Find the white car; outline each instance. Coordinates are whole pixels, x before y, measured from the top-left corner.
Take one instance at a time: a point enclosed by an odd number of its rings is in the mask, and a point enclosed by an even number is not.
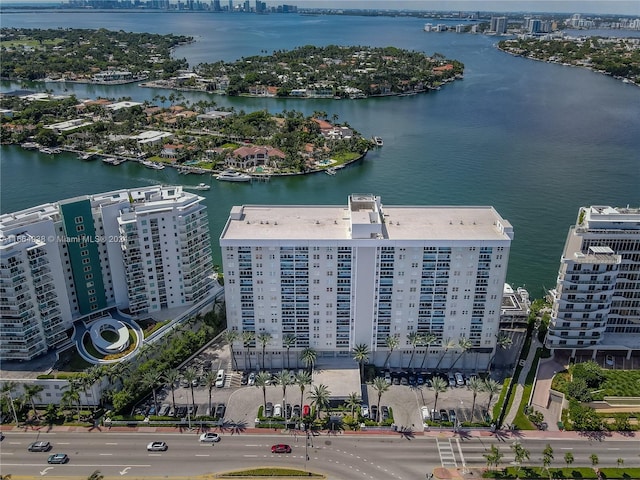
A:
[[[425,406],[421,406],[421,415],[423,423],[424,426],[428,426],[427,422],[431,419],[430,411],[429,407]]]
[[[168,449],[168,445],[164,442],[160,441],[155,441],[157,442],[152,442],[147,445],[147,450],[150,451],[165,451]]]
[[[282,406],[279,404],[275,404],[274,407],[274,411],[273,416],[276,417],[281,417],[282,415]]]
[[[217,433],[209,432],[201,434],[199,438],[200,442],[208,442],[210,443],[215,442],[219,442],[221,438]]]
[[[361,408],[361,413],[362,417],[367,418],[369,417],[369,406],[367,405],[362,405]]]
[[[248,385],[251,386],[255,385],[256,372],[251,372],[248,378]]]
[[[610,366],[614,366],[615,362],[614,361],[614,357],[611,355],[606,355],[605,360],[606,365]]]
[[[462,374],[463,373],[457,372],[454,375],[457,387],[458,386],[464,386],[465,384],[464,378]]]

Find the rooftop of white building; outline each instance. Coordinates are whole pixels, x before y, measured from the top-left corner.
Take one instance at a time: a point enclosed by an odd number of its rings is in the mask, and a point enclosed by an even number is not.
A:
[[[351,196],[350,206],[280,205],[249,205],[233,207],[229,219],[220,240],[263,240],[267,239],[300,240],[343,240],[355,238],[368,239],[373,238],[391,240],[433,240],[452,241],[509,240],[513,238],[513,231],[509,222],[505,220],[491,206],[383,206],[379,203],[364,207],[358,205]],[[365,234],[354,235],[360,228]]]

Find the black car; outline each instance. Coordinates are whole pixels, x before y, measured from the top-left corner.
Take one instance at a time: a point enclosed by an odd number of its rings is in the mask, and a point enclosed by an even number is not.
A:
[[[49,441],[40,441],[32,443],[28,446],[28,451],[35,452],[46,452],[50,450],[51,450],[52,446]]]
[[[265,408],[264,415],[265,417],[269,417],[273,416],[273,406],[272,402],[267,402]]]
[[[444,422],[448,422],[449,421],[449,417],[446,409],[441,409],[439,413],[440,413],[441,420]]]
[[[292,414],[294,418],[299,418],[301,415],[301,409],[300,405],[294,405],[292,410]]]
[[[431,417],[434,422],[438,422],[442,420],[440,412],[436,410],[432,409],[431,413]]]
[[[381,413],[381,418],[383,422],[389,418],[389,410],[387,406],[382,406],[380,409]]]
[[[455,412],[455,410],[451,409],[448,412],[450,421],[454,423],[455,424],[457,420],[457,416]]]
[[[370,418],[375,421],[377,421],[377,419],[378,409],[376,405],[371,405],[370,408],[370,414],[369,418]]]
[[[215,416],[218,418],[223,418],[226,410],[226,405],[223,403],[219,403],[216,408],[215,412]]]
[[[243,372],[242,374],[241,381],[241,385],[246,385],[248,384],[248,380],[249,374],[248,372]]]
[[[193,417],[197,411],[198,406],[196,405],[191,404],[191,406],[190,404],[187,410],[189,415],[189,416]]]
[[[286,404],[286,418],[291,418],[292,416],[292,408],[291,404]]]
[[[179,405],[181,406],[176,407],[176,416],[180,418],[182,418],[186,416],[187,412],[187,407],[183,405]]]

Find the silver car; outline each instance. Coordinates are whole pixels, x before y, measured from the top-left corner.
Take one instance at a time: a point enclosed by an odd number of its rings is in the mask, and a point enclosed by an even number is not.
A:
[[[147,450],[150,451],[165,451],[168,449],[168,445],[165,442],[161,441],[154,441],[156,442],[152,442],[147,445]]]

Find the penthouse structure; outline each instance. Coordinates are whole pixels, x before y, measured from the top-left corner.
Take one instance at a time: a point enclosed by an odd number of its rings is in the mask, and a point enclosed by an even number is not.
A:
[[[599,351],[608,351],[614,353],[625,353],[628,359],[632,352],[640,349],[640,208],[615,208],[608,206],[592,206],[580,208],[576,224],[570,228],[562,255],[556,288],[551,291],[553,306],[550,326],[545,345],[552,350],[569,350],[574,357],[578,353],[590,353],[594,359]]]
[[[364,344],[369,347],[371,360],[382,365],[390,352],[386,340],[392,335],[400,341],[389,363],[405,364],[412,353],[425,355],[425,368],[440,364],[445,369],[460,353],[453,344],[464,338],[471,341],[469,366],[486,367],[496,346],[503,290],[513,232],[512,226],[491,207],[461,207],[383,206],[380,197],[369,194],[352,194],[346,206],[292,206],[250,205],[233,207],[220,239],[225,277],[225,295],[228,326],[233,330],[255,336],[266,334],[269,366],[284,366],[287,355],[282,350],[313,348],[319,357],[350,357],[354,346]],[[245,343],[240,334],[236,351],[246,353],[238,359],[247,363],[261,360],[262,344],[251,340]],[[428,345],[413,344],[410,339],[430,333],[436,338]]]
[[[68,332],[75,320],[97,318],[110,309],[117,308],[135,317],[168,308],[192,305],[204,298],[211,286],[212,263],[207,214],[201,198],[178,187],[155,186],[136,189],[121,190],[63,200],[0,216],[0,307],[1,311],[0,360],[29,360],[69,341]]]

